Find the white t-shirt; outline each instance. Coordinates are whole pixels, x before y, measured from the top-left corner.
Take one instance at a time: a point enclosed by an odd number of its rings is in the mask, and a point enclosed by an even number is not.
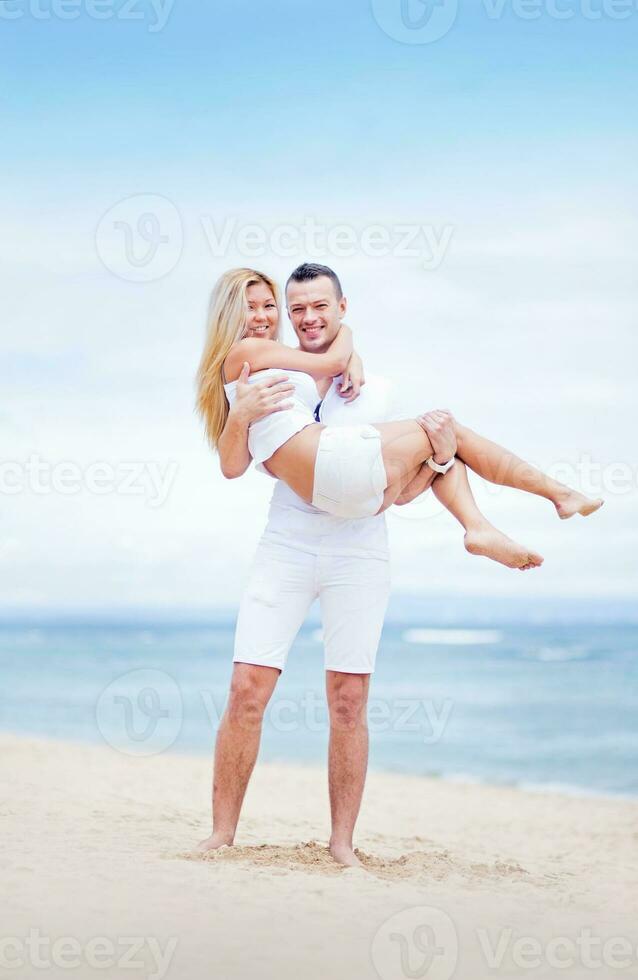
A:
[[[300,498],[282,481],[277,481],[273,493],[264,537],[315,554],[389,558],[387,529],[384,515],[355,520],[341,519],[320,511]],[[320,405],[319,420],[326,425],[342,426],[386,422],[399,418],[392,386],[387,379],[376,376],[368,376],[359,396],[353,403],[346,403],[337,392],[342,378],[336,378]]]

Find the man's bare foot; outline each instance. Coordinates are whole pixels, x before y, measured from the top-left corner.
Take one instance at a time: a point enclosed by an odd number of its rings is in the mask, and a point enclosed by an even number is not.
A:
[[[195,850],[200,853],[205,853],[219,849],[225,846],[231,846],[233,843],[233,839],[228,836],[217,833],[202,841],[196,846]]]
[[[363,865],[350,846],[344,844],[343,845],[330,843],[329,848],[330,854],[336,862],[344,866],[350,867],[363,868]]]
[[[579,492],[572,490],[567,490],[564,496],[554,502],[559,517],[563,520],[569,519],[577,514],[586,517],[594,513],[602,507],[604,502],[601,498],[595,499],[589,498]]]
[[[476,528],[470,528],[465,535],[465,549],[472,554],[486,557],[514,569],[525,570],[541,566],[544,560],[542,556],[515,542],[487,522],[486,524]]]

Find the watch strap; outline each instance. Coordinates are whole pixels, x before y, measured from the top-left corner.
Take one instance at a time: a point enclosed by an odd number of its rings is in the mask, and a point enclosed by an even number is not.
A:
[[[454,455],[446,464],[439,464],[434,461],[434,457],[432,456],[426,460],[426,463],[435,473],[444,475],[451,469],[455,462],[456,458]]]

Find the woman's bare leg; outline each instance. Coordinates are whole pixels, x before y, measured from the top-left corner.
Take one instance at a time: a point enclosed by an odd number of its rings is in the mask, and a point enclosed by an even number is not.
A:
[[[579,512],[584,515],[592,513],[603,504],[600,500],[591,500],[551,479],[500,446],[455,423],[455,429],[460,447],[457,455],[479,475],[491,482],[527,491],[545,497],[554,503],[560,516],[565,518]],[[423,463],[434,454],[433,446],[424,427],[415,419],[405,421],[375,424],[381,436],[382,453],[387,481],[380,513],[394,503],[411,481],[417,479]],[[312,502],[317,450],[323,426],[310,425],[283,444],[266,463],[271,474],[285,482],[304,500]]]
[[[431,488],[437,475],[427,464],[422,463],[413,473],[397,498],[393,503],[397,506],[403,506],[411,502],[426,491]]]
[[[432,485],[435,496],[459,522],[465,530],[465,547],[469,553],[486,557],[512,568],[523,570],[542,565],[544,559],[541,555],[512,540],[492,525],[478,508],[470,487],[465,465],[458,459],[454,466],[443,476],[437,476]]]
[[[588,516],[600,508],[603,503],[602,499],[592,499],[554,480],[501,446],[481,436],[457,422],[455,428],[458,443],[457,456],[482,478],[495,484],[525,491],[545,498],[553,503],[561,519],[567,519],[577,514]]]
[[[433,453],[433,447],[427,434],[421,425],[415,420],[375,424],[381,435],[383,461],[388,482],[379,514],[394,504],[403,492],[418,477],[422,465]]]
[[[388,481],[382,510],[395,503],[402,504],[409,502],[431,483],[437,497],[466,530],[465,546],[470,553],[484,556],[513,568],[526,569],[540,566],[543,562],[542,556],[508,538],[492,525],[479,510],[471,490],[464,464],[458,461],[445,476],[437,476],[433,483],[428,473],[433,473],[428,467],[424,467],[424,461],[432,455],[432,445],[420,424],[401,423],[385,423],[376,427],[381,431],[384,463]]]

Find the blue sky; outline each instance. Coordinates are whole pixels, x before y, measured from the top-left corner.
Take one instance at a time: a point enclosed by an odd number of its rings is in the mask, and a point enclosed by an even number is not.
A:
[[[476,489],[493,518],[549,555],[541,576],[521,578],[464,558],[457,530],[445,515],[416,513],[423,549],[416,552],[412,519],[391,517],[397,588],[515,595],[633,595],[636,581],[638,470],[634,433],[636,158],[635,118],[637,9],[621,22],[611,0],[561,0],[571,19],[557,20],[543,0],[536,21],[516,15],[527,8],[504,2],[502,17],[489,17],[495,2],[461,3],[451,31],[434,43],[405,44],[387,35],[367,2],[182,2],[128,6],[142,19],[123,19],[124,4],[102,5],[111,18],[99,21],[77,0],[78,19],[62,20],[49,0],[10,0],[15,19],[0,19],[0,115],[6,176],[0,191],[5,228],[1,249],[3,402],[0,423],[4,460],[23,461],[34,452],[50,462],[145,461],[178,467],[169,497],[161,507],[150,507],[146,496],[22,492],[4,496],[0,529],[0,572],[7,608],[169,603],[198,607],[237,596],[266,511],[270,487],[259,474],[225,485],[205,449],[192,410],[192,387],[208,290],[223,267],[248,261],[233,235],[223,255],[213,255],[203,224],[258,224],[268,236],[283,224],[298,228],[308,216],[328,229],[345,224],[358,239],[354,255],[323,254],[342,274],[351,302],[350,319],[371,372],[392,374],[405,396],[407,412],[444,401],[465,421],[546,466],[578,463],[587,452],[601,468],[619,464],[631,471],[630,489],[614,495],[595,525],[558,526],[537,502]],[[138,283],[122,272],[117,238],[102,239],[100,222],[121,201],[133,229],[139,195],[159,196],[159,224],[176,215],[181,243],[166,274]],[[424,269],[421,256],[372,258],[361,251],[361,234],[373,224],[390,231],[412,222],[452,236],[437,268]],[[255,263],[281,277],[307,254],[279,255],[269,244]],[[387,0],[384,16],[397,19],[400,1]],[[229,573],[223,563],[230,548],[236,559]]]
[[[95,20],[84,14],[74,21],[38,20],[28,14],[30,0],[10,0],[24,16],[2,23],[2,70],[5,121],[12,133],[6,147],[26,177],[54,182],[56,193],[89,190],[112,174],[148,179],[149,167],[162,176],[193,180],[209,190],[220,177],[236,190],[237,182],[257,177],[268,188],[288,179],[298,194],[312,178],[322,195],[334,195],[347,181],[357,180],[356,194],[377,186],[379,155],[398,180],[391,196],[422,189],[426,174],[439,183],[451,173],[463,178],[469,168],[515,165],[525,173],[548,174],[578,183],[598,178],[601,161],[620,177],[620,143],[629,151],[636,144],[633,101],[638,12],[628,20],[588,20],[581,15],[562,23],[545,14],[535,22],[518,19],[506,3],[503,18],[491,20],[482,3],[461,4],[456,24],[445,38],[433,44],[409,46],[388,38],[375,22],[369,2],[308,4],[273,2],[191,3],[175,0],[163,31],[150,33],[156,17],[149,2],[138,2],[134,12],[148,14],[145,20]],[[45,141],[48,166],[43,170],[39,156]],[[576,10],[586,0],[561,0]],[[46,9],[51,0],[36,0]]]

